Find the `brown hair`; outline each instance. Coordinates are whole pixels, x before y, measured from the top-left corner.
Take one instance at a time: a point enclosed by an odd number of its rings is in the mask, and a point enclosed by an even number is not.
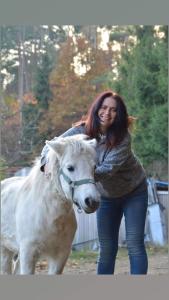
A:
[[[107,129],[106,138],[106,143],[107,147],[112,148],[120,143],[124,138],[128,131],[128,127],[129,128],[132,126],[133,122],[136,118],[132,117],[133,116],[128,116],[127,109],[121,96],[120,97],[117,93],[110,91],[104,91],[104,92],[98,95],[98,96],[93,102],[86,116],[82,117],[82,119],[74,124],[74,126],[84,125],[85,127],[85,132],[90,138],[94,138],[98,139],[100,133],[99,128],[100,130],[100,123],[98,115],[98,112],[101,107],[103,102],[105,98],[110,97],[111,97],[116,101],[117,109],[117,113],[114,121],[111,126]]]

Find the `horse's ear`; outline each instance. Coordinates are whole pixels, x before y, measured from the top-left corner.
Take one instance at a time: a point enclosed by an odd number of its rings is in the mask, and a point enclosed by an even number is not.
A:
[[[46,141],[46,145],[47,145],[55,151],[59,156],[62,155],[63,152],[65,147],[64,143],[59,139],[54,139],[56,140]]]
[[[96,139],[91,139],[93,140],[88,140],[86,141],[87,143],[95,148],[96,148],[97,144],[97,143]]]

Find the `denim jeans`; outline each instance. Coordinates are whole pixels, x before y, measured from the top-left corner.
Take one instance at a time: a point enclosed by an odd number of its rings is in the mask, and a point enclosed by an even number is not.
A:
[[[146,215],[148,200],[148,196],[147,189],[142,190],[144,191],[134,192],[129,194],[125,196],[118,198],[113,198],[111,199],[102,197],[101,201],[101,205],[97,211],[97,224],[99,241],[100,251],[98,261],[97,274],[114,274],[115,264],[116,257],[118,249],[118,241],[119,231],[121,220],[124,213],[126,233],[126,240],[130,264],[130,274],[147,274],[148,265],[148,261],[144,243],[144,232]]]

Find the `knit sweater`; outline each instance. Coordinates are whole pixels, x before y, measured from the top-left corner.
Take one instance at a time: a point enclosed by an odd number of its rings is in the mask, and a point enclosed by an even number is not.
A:
[[[138,158],[136,157],[131,148],[131,137],[129,131],[120,144],[112,148],[111,150],[106,147],[105,140],[104,136],[100,137],[96,147],[97,159],[97,163],[95,171],[95,178],[98,189],[101,195],[110,198],[115,198],[124,196],[129,193],[133,192],[135,190],[141,185],[141,189],[144,189],[146,185],[146,177],[144,169]],[[68,130],[60,136],[64,137],[81,133],[85,133],[85,127],[82,125],[78,127],[73,127]],[[41,156],[41,167],[46,163],[46,155],[48,151],[48,146],[45,146],[42,151]]]

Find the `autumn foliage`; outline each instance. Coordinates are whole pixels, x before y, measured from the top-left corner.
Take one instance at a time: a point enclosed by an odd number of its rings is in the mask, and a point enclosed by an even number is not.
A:
[[[66,42],[61,46],[58,62],[56,67],[52,72],[50,78],[50,85],[53,97],[52,101],[50,103],[49,108],[42,121],[40,127],[40,132],[48,133],[50,135],[45,138],[52,137],[61,133],[70,127],[72,123],[80,119],[87,111],[91,103],[97,94],[105,88],[106,88],[103,83],[97,83],[97,78],[110,70],[111,64],[110,65],[111,56],[110,52],[108,52],[98,49],[93,48],[85,38],[81,37],[75,41],[71,38],[68,38]]]

